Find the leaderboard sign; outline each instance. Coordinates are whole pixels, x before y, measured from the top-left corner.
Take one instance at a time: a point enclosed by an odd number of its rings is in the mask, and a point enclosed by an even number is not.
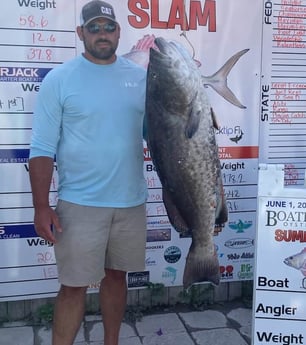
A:
[[[58,65],[76,56],[75,13],[75,1],[40,1],[18,0],[5,1],[1,0],[0,5],[0,125],[1,132],[0,141],[0,295],[0,301],[52,296],[57,292],[59,287],[53,247],[50,243],[38,237],[34,230],[33,221],[33,210],[31,190],[29,180],[28,162],[34,103],[42,81],[49,71]],[[55,164],[49,199],[52,206],[56,205],[57,197],[57,177]]]
[[[114,7],[118,21],[123,29],[117,53],[131,59],[145,68],[148,64],[150,46],[158,36],[177,41],[192,52],[202,75],[204,84],[223,66],[232,66],[226,77],[228,87],[238,99],[224,98],[210,87],[205,88],[220,125],[216,132],[229,217],[229,221],[215,239],[216,251],[219,259],[222,282],[253,279],[258,161],[259,102],[261,47],[262,3],[251,0],[128,0],[124,1],[108,0]],[[52,296],[58,291],[57,271],[53,245],[37,237],[33,225],[33,210],[28,161],[35,101],[43,79],[50,70],[82,53],[84,48],[75,31],[82,6],[89,0],[68,0],[46,1],[18,0],[1,1],[0,8],[0,177],[0,301]],[[146,268],[144,272],[128,272],[128,288],[137,288],[146,286],[148,282],[161,283],[167,286],[181,286],[185,260],[191,240],[181,236],[170,224],[162,198],[162,188],[148,152],[145,146],[144,159],[144,171],[148,189],[147,214]],[[55,206],[58,198],[57,191],[58,182],[57,167],[55,162],[49,197],[50,205]],[[239,53],[244,52],[233,65],[231,60]],[[93,284],[92,289],[98,288],[98,284]]]
[[[258,216],[256,248],[256,272],[254,282],[254,289],[255,295],[253,309],[254,316],[253,333],[253,345],[277,343],[285,345],[306,343],[306,243],[306,189],[283,188],[284,170],[281,165],[260,165],[259,178]]]

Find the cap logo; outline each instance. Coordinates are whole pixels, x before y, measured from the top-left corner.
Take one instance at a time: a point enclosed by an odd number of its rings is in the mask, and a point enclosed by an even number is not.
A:
[[[110,8],[106,8],[108,7],[101,6],[101,13],[106,14],[112,16],[112,9]]]

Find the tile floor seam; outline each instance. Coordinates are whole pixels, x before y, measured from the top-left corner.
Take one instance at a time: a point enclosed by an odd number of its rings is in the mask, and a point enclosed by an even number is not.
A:
[[[180,313],[177,313],[177,315],[184,327],[188,335],[189,334],[190,336],[191,331],[187,328],[189,328],[186,324],[182,317],[181,317]]]

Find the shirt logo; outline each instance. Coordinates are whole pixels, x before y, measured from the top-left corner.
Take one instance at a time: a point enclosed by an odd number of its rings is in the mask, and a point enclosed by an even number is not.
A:
[[[125,87],[128,88],[134,88],[138,87],[138,83],[137,82],[133,82],[127,81],[125,83]]]

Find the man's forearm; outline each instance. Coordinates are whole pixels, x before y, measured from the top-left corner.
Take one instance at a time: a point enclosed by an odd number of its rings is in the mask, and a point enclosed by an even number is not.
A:
[[[37,208],[49,206],[49,193],[51,181],[53,173],[54,159],[47,157],[34,157],[29,160],[29,172],[30,180],[32,191],[34,208]]]

